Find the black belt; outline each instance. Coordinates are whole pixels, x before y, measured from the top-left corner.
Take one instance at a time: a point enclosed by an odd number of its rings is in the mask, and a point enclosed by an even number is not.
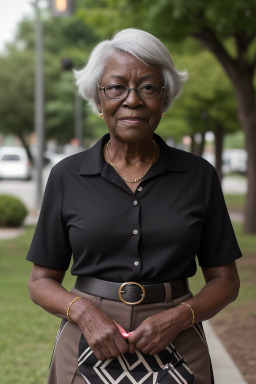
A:
[[[85,293],[111,300],[124,302],[125,304],[134,305],[142,303],[149,303],[164,302],[166,298],[166,292],[164,283],[158,284],[142,284],[135,282],[115,283],[87,276],[78,276],[75,284],[75,288]],[[171,290],[171,300],[181,297],[188,293],[189,293],[189,287],[187,279],[181,279],[171,282],[169,282]]]

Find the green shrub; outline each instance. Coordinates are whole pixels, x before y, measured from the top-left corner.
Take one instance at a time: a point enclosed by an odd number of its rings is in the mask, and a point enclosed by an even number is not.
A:
[[[17,198],[9,195],[3,195],[0,195],[0,227],[17,227],[21,225],[26,216],[28,212],[27,209],[23,203]]]

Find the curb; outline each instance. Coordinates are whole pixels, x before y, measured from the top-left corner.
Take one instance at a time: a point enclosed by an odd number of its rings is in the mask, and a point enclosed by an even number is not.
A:
[[[225,384],[229,383],[236,384],[248,384],[243,377],[241,373],[233,360],[225,348],[218,336],[217,336],[209,322],[210,321],[204,321],[203,324],[207,340],[211,358],[213,367],[213,371],[215,380],[215,384]]]

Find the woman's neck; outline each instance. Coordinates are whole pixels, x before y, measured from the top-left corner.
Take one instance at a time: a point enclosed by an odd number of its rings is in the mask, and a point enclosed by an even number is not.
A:
[[[129,166],[133,166],[139,163],[145,164],[149,164],[152,159],[154,151],[154,145],[153,138],[148,140],[144,142],[125,142],[116,140],[116,138],[111,136],[108,146],[108,151],[111,161],[124,164],[129,167]]]

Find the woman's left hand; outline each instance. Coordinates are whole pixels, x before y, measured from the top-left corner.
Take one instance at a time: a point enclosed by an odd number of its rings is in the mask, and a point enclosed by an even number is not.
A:
[[[139,327],[128,337],[129,347],[129,352],[134,354],[135,348],[146,354],[154,355],[167,347],[175,338],[180,332],[190,327],[193,320],[191,310],[185,305],[178,305],[178,306],[156,314],[149,317],[141,323]],[[239,278],[235,262],[231,262],[222,266],[207,268],[202,268],[206,283],[198,294],[192,298],[185,301],[192,306],[195,317],[196,322],[207,320],[212,317],[228,304],[233,301],[237,297],[239,290]]]
[[[191,322],[189,322],[186,310],[183,306],[177,306],[177,307],[155,314],[149,317],[142,322],[137,329],[134,330],[132,334],[128,337],[129,351],[130,353],[134,353],[136,348],[143,353],[153,355],[158,353],[167,347],[182,330],[190,327]]]

